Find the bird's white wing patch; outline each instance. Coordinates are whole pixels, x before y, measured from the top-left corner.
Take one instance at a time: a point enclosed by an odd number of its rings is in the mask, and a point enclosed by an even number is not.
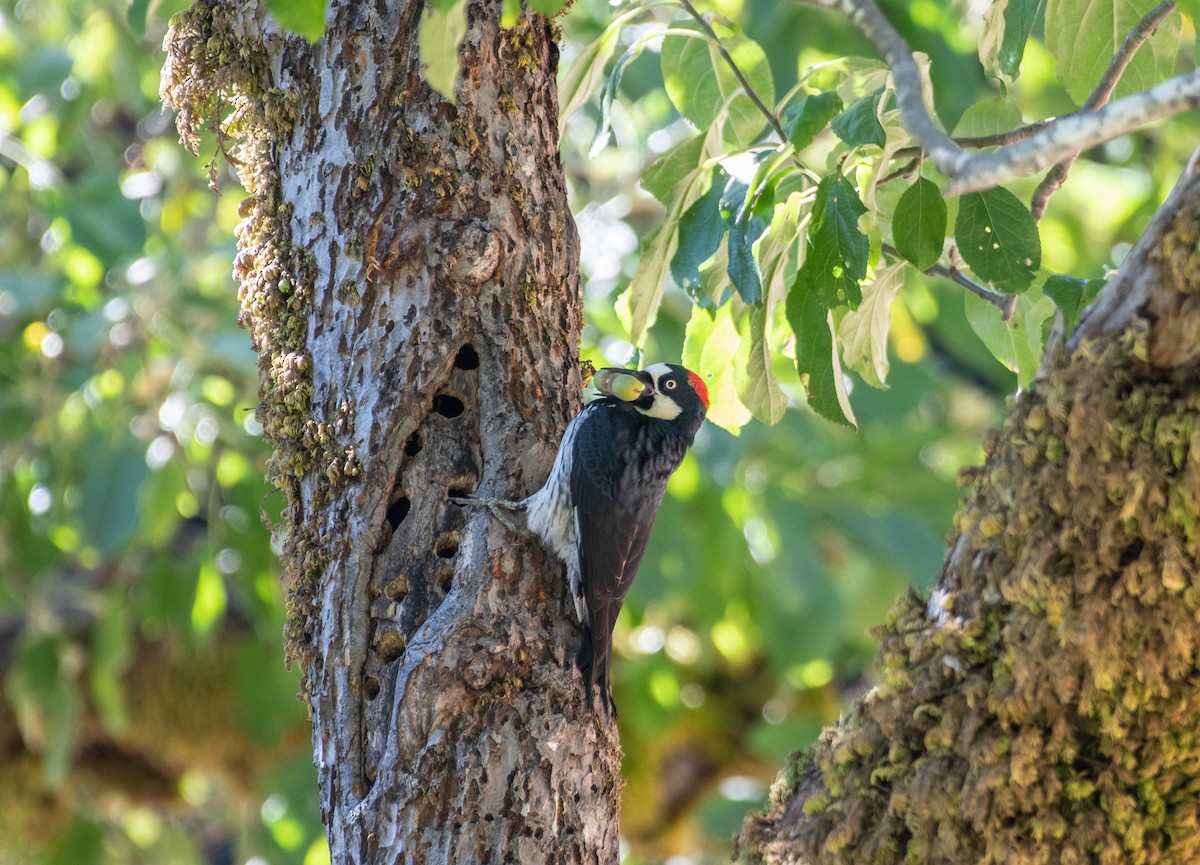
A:
[[[578,618],[581,623],[588,623],[588,606],[579,565],[579,557],[577,554],[573,561],[569,562],[569,572],[570,586]],[[572,507],[576,544],[581,536],[578,507]]]

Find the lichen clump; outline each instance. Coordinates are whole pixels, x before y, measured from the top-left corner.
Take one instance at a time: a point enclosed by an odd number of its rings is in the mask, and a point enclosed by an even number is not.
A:
[[[358,474],[357,459],[339,448],[325,431],[329,424],[314,416],[311,359],[307,349],[316,275],[311,257],[291,244],[292,208],[282,198],[279,172],[271,150],[290,135],[303,94],[277,88],[270,76],[269,49],[278,51],[285,37],[266,23],[260,5],[231,2],[198,2],[174,18],[166,40],[167,59],[163,72],[160,97],[175,110],[182,142],[194,153],[199,153],[206,129],[215,135],[215,152],[209,173],[215,185],[217,157],[224,156],[234,165],[248,196],[241,204],[234,275],[240,282],[241,324],[247,328],[259,357],[260,395],[257,417],[275,449],[268,465],[267,477],[287,495],[282,527],[286,534],[282,559],[289,611],[287,640],[289,657],[306,665],[311,639],[315,587],[330,558],[321,537],[301,520],[301,478],[314,476],[320,489]]]
[[[1147,324],[1141,320],[1118,337],[1083,345],[1072,359],[1058,358],[1035,391],[1018,398],[1003,429],[987,440],[988,459],[970,474],[957,524],[962,532],[934,604],[911,593],[899,600],[882,632],[880,683],[776,785],[767,814],[749,820],[740,845],[747,858],[774,861],[869,863],[1187,863],[1200,861],[1200,679],[1195,670],[1200,631],[1200,553],[1195,538],[1200,499],[1200,383],[1192,370],[1164,370],[1147,363]]]

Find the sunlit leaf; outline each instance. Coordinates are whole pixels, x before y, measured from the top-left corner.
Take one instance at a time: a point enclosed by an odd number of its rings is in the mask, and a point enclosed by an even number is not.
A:
[[[309,42],[315,42],[321,38],[325,30],[325,22],[326,0],[266,0],[266,6],[282,27],[304,36]]]
[[[456,102],[454,87],[459,71],[458,48],[466,32],[467,25],[465,0],[450,3],[428,5],[420,19],[418,38],[419,49],[426,80],[432,88],[452,103]]]
[[[546,17],[551,18],[557,16],[571,0],[529,0],[530,6],[536,11]]]
[[[885,386],[889,365],[887,352],[891,304],[904,284],[905,262],[896,262],[880,269],[873,280],[863,285],[863,301],[857,309],[848,311],[842,318],[838,328],[838,335],[842,345],[843,358],[847,366],[859,373],[865,382],[880,389]]]
[[[1045,19],[1045,45],[1056,59],[1059,79],[1076,104],[1082,104],[1095,88],[1129,34],[1144,16],[1158,5],[1158,0],[1047,0]],[[1118,97],[1142,91],[1170,76],[1176,60],[1181,30],[1178,16],[1169,16],[1133,56],[1121,77],[1115,92]]]
[[[615,18],[598,38],[582,50],[573,60],[559,86],[559,99],[562,106],[559,117],[560,129],[565,126],[566,121],[572,114],[589,101],[604,80],[606,66],[617,46],[624,25],[632,17],[642,12],[641,7],[636,7]]]
[[[739,400],[758,420],[769,425],[775,424],[782,418],[787,406],[787,398],[775,376],[772,364],[772,348],[768,340],[768,332],[771,310],[766,304],[750,307],[739,323],[740,343],[733,362],[734,378]]]
[[[1004,321],[1002,313],[995,305],[970,293],[965,294],[965,307],[967,318],[972,328],[996,359],[1016,374],[1020,387],[1028,387],[1033,381],[1042,355],[1044,325],[1054,312],[1054,303],[1045,296],[1032,297],[1032,292],[1018,297],[1016,310],[1010,321]]]
[[[1036,21],[1038,8],[1042,0],[995,0],[984,16],[984,28],[979,40],[978,51],[981,63],[988,72],[1011,82],[1019,76],[1021,62],[1027,41]]]
[[[706,382],[710,397],[710,406],[707,417],[709,421],[735,434],[749,421],[751,414],[739,401],[733,370],[733,360],[741,338],[731,318],[729,305],[724,305],[713,313],[696,307],[687,326],[682,354],[683,364],[700,375]]]
[[[1003,293],[1018,293],[1027,289],[1041,263],[1041,246],[1037,226],[1028,208],[1014,195],[1000,187],[978,192],[969,193],[961,197],[955,229],[955,236],[960,254],[976,274]]]
[[[960,119],[954,130],[954,136],[961,137],[986,136],[1009,132],[1021,125],[1022,119],[1019,107],[1009,98],[1002,98],[980,100],[969,106]]]
[[[742,146],[749,144],[766,126],[766,118],[745,93],[745,89],[721,55],[717,46],[691,21],[673,28],[694,31],[696,35],[668,35],[662,40],[661,65],[667,94],[679,112],[700,130],[707,129],[724,109],[728,112],[728,136],[733,143]],[[770,66],[762,49],[756,42],[714,23],[722,44],[760,100],[767,106],[774,103],[774,89]]]

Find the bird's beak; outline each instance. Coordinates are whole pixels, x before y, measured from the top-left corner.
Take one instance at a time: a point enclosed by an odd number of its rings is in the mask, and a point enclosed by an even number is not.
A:
[[[593,378],[592,384],[599,392],[619,399],[626,402],[632,402],[648,394],[653,393],[653,387],[648,374],[643,372],[618,368],[605,368],[598,371]]]

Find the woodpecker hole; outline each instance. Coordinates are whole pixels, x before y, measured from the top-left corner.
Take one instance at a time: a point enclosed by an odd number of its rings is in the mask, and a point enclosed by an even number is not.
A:
[[[480,363],[479,355],[473,345],[467,343],[462,346],[455,357],[454,363],[454,367],[463,370],[474,370],[478,368]]]
[[[384,328],[385,334],[390,335],[395,327],[395,322],[389,319],[386,323]]]
[[[454,573],[453,568],[447,566],[439,570],[437,581],[438,587],[444,596],[452,590]]]
[[[446,394],[439,394],[434,397],[432,405],[434,411],[440,415],[447,418],[454,418],[460,416],[463,412],[465,408],[463,401],[456,397]]]
[[[407,574],[402,572],[387,583],[384,589],[385,594],[391,599],[395,601],[403,601],[410,591],[410,587]]]
[[[406,638],[401,632],[394,630],[387,630],[380,635],[377,645],[377,651],[385,663],[389,663],[397,659],[404,653],[406,646]]]
[[[365,695],[368,700],[373,700],[379,695],[381,688],[378,678],[371,676],[367,676],[364,680],[364,689]]]
[[[544,836],[544,829],[540,826],[535,829],[533,833],[535,840],[541,840]]]
[[[377,767],[373,765],[366,767],[365,776],[368,784],[374,784],[377,774]]]
[[[460,543],[460,535],[456,532],[446,532],[438,536],[435,543],[435,553],[438,558],[447,559],[451,559],[457,554]]]
[[[411,509],[411,500],[406,496],[401,496],[387,508],[386,518],[393,532],[397,530],[400,524],[407,516]]]
[[[404,451],[407,456],[413,457],[421,452],[423,445],[419,432],[414,432],[407,441],[404,447]]]

